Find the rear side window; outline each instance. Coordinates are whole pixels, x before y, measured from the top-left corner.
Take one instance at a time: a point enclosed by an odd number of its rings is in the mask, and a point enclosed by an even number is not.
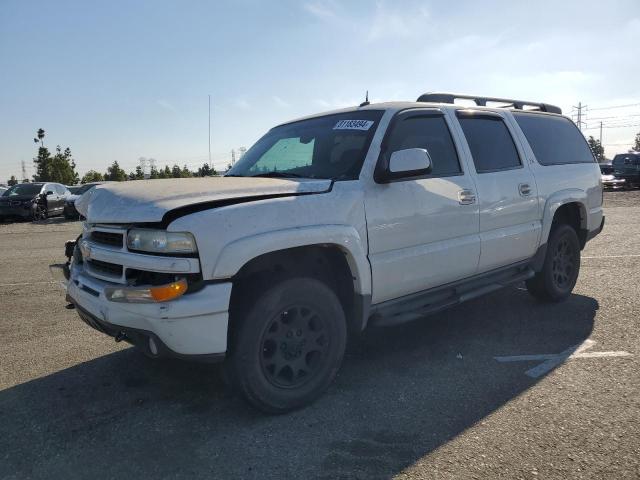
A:
[[[513,112],[514,117],[524,134],[538,162],[543,165],[552,165],[582,163],[594,163],[595,159],[584,137],[575,125],[566,117],[526,113]]]
[[[521,167],[521,162],[511,135],[501,117],[476,115],[459,112],[458,115],[461,126],[467,140],[476,169],[477,173],[484,173],[517,168]]]
[[[401,116],[394,126],[387,140],[383,160],[387,164],[392,153],[396,151],[413,148],[422,148],[428,151],[432,161],[432,173],[428,176],[447,176],[460,174],[461,170],[456,150],[449,130],[444,117],[440,114],[412,114],[403,118]]]

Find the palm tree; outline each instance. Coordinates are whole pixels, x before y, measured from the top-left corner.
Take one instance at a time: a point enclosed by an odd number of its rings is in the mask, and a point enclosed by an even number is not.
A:
[[[37,135],[35,139],[34,137],[34,143],[36,143],[40,142],[42,147],[44,147],[43,140],[45,136],[45,132],[44,129],[41,128],[37,130]]]

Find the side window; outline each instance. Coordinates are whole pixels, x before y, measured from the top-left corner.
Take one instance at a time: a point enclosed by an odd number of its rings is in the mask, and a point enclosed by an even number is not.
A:
[[[56,189],[56,192],[60,195],[65,195],[66,191],[66,188],[63,186],[59,184],[55,185]]]
[[[538,162],[543,165],[553,165],[575,163],[593,163],[595,159],[584,137],[575,125],[567,118],[560,116],[513,112],[514,118],[523,132]]]
[[[469,146],[477,172],[482,173],[518,168],[522,165],[512,137],[503,121],[500,117],[476,115],[469,115],[459,112],[458,117]]]
[[[461,174],[460,164],[453,140],[443,115],[413,115],[398,121],[394,126],[386,142],[387,144],[384,154],[384,161],[388,162],[391,155],[395,151],[412,148],[423,148],[428,151],[432,161],[432,171],[430,176],[445,176]]]

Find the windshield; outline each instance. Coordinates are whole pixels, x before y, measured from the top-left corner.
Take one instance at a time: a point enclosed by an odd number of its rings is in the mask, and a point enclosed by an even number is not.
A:
[[[39,194],[42,188],[42,184],[33,184],[26,183],[22,184],[18,184],[11,187],[1,195],[5,197],[9,196],[28,195],[34,195]]]
[[[280,126],[271,130],[254,145],[228,172],[227,176],[263,176],[316,178],[342,180],[357,179],[373,136],[384,112],[379,110],[366,110],[319,117]]]

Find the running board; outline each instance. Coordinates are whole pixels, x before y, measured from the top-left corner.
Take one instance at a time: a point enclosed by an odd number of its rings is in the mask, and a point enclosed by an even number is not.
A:
[[[473,277],[468,279],[385,302],[373,306],[369,324],[376,326],[392,326],[419,319],[429,315],[511,285],[516,284],[531,278],[535,275],[534,270],[527,264],[513,266]]]

